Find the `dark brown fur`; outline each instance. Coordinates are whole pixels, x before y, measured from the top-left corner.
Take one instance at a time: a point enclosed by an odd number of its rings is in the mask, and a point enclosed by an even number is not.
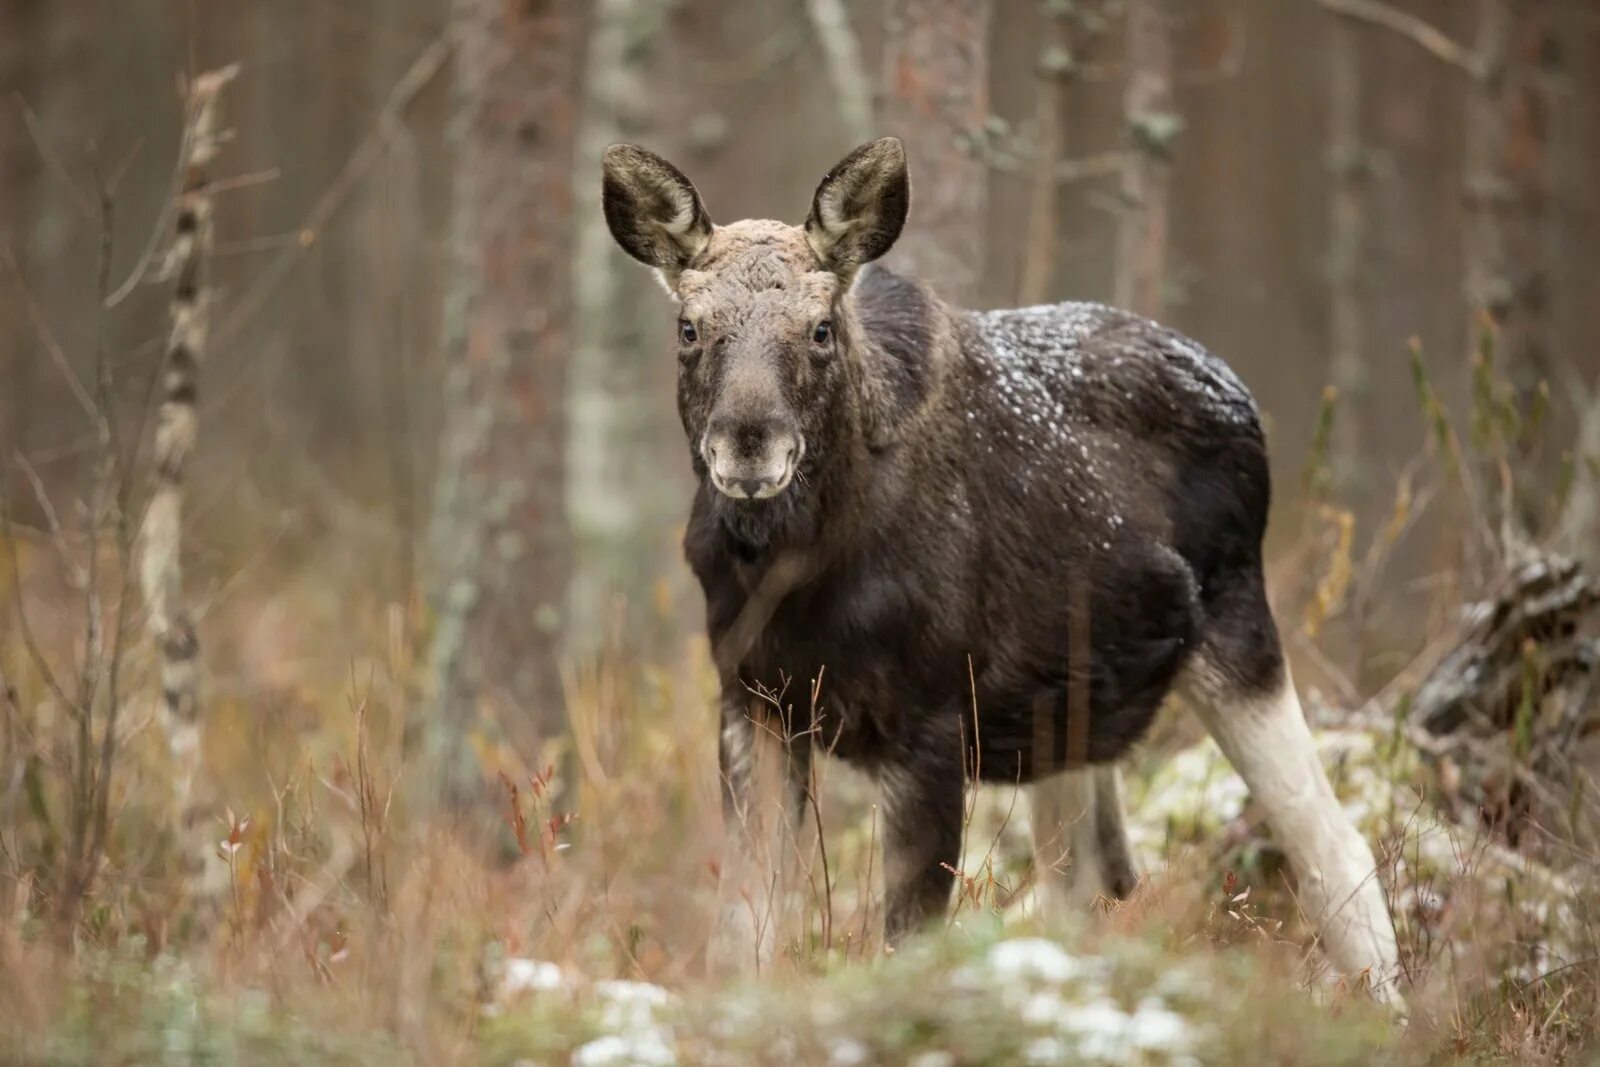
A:
[[[1209,674],[1239,692],[1265,691],[1283,680],[1282,656],[1263,592],[1260,549],[1269,503],[1268,470],[1257,413],[1249,395],[1223,364],[1186,339],[1145,319],[1094,305],[1068,305],[981,314],[950,308],[925,286],[868,263],[891,245],[905,217],[905,174],[898,143],[872,142],[825,178],[805,230],[761,220],[712,229],[695,193],[660,194],[661,170],[651,163],[635,197],[624,158],[607,156],[607,213],[624,247],[663,271],[695,339],[679,345],[679,407],[699,482],[686,538],[686,555],[705,592],[709,630],[724,677],[724,769],[731,813],[741,804],[741,729],[773,693],[789,715],[785,731],[878,773],[888,785],[889,929],[894,937],[946,903],[959,845],[964,781],[1022,782],[1073,765],[1115,760],[1140,738],[1180,672],[1200,659]],[[754,451],[771,427],[789,427],[805,441],[793,483],[771,500],[734,499],[711,485],[703,441],[714,418],[745,428]],[[682,243],[651,256],[663,233],[679,234]],[[676,219],[649,210],[649,198],[675,205]]]

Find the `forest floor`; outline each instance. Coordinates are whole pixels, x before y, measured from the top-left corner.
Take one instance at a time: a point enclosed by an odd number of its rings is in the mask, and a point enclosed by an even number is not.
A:
[[[804,1064],[1349,1063],[1479,1060],[1570,1062],[1600,1037],[1600,936],[1592,862],[1553,867],[1438,804],[1438,776],[1399,729],[1314,707],[1323,753],[1344,804],[1376,845],[1403,947],[1411,1016],[1403,1025],[1327,975],[1275,848],[1259,829],[1242,783],[1181,710],[1169,711],[1161,737],[1129,770],[1129,808],[1146,878],[1132,901],[1106,904],[1066,928],[1041,924],[1031,904],[1026,800],[1016,789],[988,788],[973,796],[957,902],[948,925],[895,956],[879,946],[875,806],[870,784],[838,765],[827,768],[817,812],[827,853],[813,853],[796,937],[761,979],[719,986],[700,977],[714,890],[718,832],[710,673],[698,641],[679,662],[577,670],[570,678],[572,739],[546,754],[570,782],[484,741],[479,755],[509,781],[492,860],[454,828],[409,826],[396,743],[402,672],[382,657],[346,668],[342,694],[281,691],[219,699],[205,746],[218,822],[209,832],[211,896],[197,903],[172,872],[176,844],[159,829],[165,753],[148,725],[130,734],[107,864],[68,955],[50,935],[49,882],[16,865],[38,830],[26,817],[6,831],[10,910],[0,931],[0,1062],[61,1064],[206,1063]],[[49,819],[45,787],[31,817]]]

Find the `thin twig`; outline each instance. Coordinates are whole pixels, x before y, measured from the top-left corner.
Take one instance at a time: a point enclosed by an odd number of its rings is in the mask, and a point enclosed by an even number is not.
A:
[[[15,454],[15,461],[30,483],[35,497],[63,563],[71,570],[74,584],[81,587],[88,581],[85,573],[71,558],[70,550],[62,523],[38,472],[20,451]]]
[[[19,91],[13,96],[34,145],[47,166],[55,172],[65,187],[74,206],[83,220],[92,221],[95,215],[93,204],[77,185],[64,163],[48,142],[37,116]]]
[[[194,116],[190,113],[191,103],[186,105],[185,119],[177,156],[159,214],[140,256],[124,282],[108,295],[104,306],[109,309],[116,307],[134,291],[143,279],[156,252],[167,237],[184,178],[184,162],[189,156]]]
[[[1486,77],[1486,65],[1482,56],[1456,41],[1423,19],[1378,0],[1316,0],[1319,4],[1331,13],[1381,26],[1399,34],[1440,60],[1479,79]]]
[[[99,416],[92,399],[82,381],[72,368],[69,358],[51,330],[48,322],[27,284],[20,266],[17,262],[11,249],[7,247],[4,251],[3,257],[13,274],[26,304],[37,334],[48,355],[59,371],[76,400],[91,420],[98,420]]]
[[[197,188],[194,192],[209,195],[267,184],[277,180],[282,176],[281,168],[275,166],[257,171],[216,179]]]
[[[348,159],[330,187],[314,205],[297,231],[301,235],[298,243],[284,248],[238,302],[216,332],[215,344],[220,349],[228,345],[251,319],[260,312],[269,298],[288,276],[296,262],[316,241],[325,227],[383,153],[393,138],[396,121],[443,67],[454,46],[448,35],[442,34],[421,51],[390,92],[373,127]]]
[[[97,271],[97,290],[99,309],[97,336],[97,387],[106,430],[103,475],[108,481],[119,479],[113,517],[118,557],[119,587],[108,652],[102,649],[105,668],[106,716],[101,740],[92,828],[84,872],[85,890],[97,871],[109,834],[109,810],[117,727],[121,709],[121,670],[131,592],[134,552],[132,530],[126,513],[131,490],[131,472],[122,455],[113,400],[115,392],[111,359],[108,350],[108,312],[105,301],[110,288],[110,267],[114,229],[113,198],[119,175],[101,189],[101,248]],[[99,529],[97,524],[92,551],[98,552]]]
[[[4,544],[11,573],[11,587],[18,631],[31,661],[52,694],[69,713],[77,713],[76,704],[67,694],[56,676],[36,639],[22,595],[22,574],[16,548],[13,523],[8,504],[9,495],[0,486],[0,543]]]
[[[1129,153],[1119,150],[1111,150],[1076,159],[1059,160],[1053,168],[1054,179],[1059,183],[1068,184],[1117,175],[1126,163]],[[977,150],[991,168],[1005,174],[1023,175],[1033,162],[1032,153],[1014,149],[1008,150],[993,146],[979,146]]]
[[[804,743],[808,746],[807,765],[807,792],[814,817],[822,869],[825,903],[823,938],[825,955],[831,952],[832,938],[833,912],[831,868],[826,848],[823,819],[820,807],[817,761],[809,750],[812,743],[813,730],[808,731]],[[820,693],[823,670],[820,668],[811,690],[811,720],[814,725],[818,718],[818,698]]]

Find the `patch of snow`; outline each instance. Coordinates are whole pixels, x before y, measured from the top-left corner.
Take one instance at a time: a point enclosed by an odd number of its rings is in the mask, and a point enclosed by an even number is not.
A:
[[[1158,998],[1148,997],[1141,1001],[1133,1016],[1130,1031],[1131,1040],[1137,1048],[1148,1051],[1180,1052],[1186,1050],[1191,1044],[1194,1032],[1191,1023],[1182,1016],[1172,1011]]]
[[[1212,739],[1207,739],[1165,759],[1150,777],[1143,796],[1128,804],[1129,834],[1136,851],[1146,857],[1163,852],[1168,834],[1173,827],[1197,827],[1201,833],[1212,833],[1224,826],[1242,811],[1248,799],[1248,789]]]
[[[573,1067],[676,1067],[677,1061],[676,1053],[661,1035],[654,1033],[606,1035],[586,1043],[574,1052],[570,1062]]]
[[[1112,965],[1105,958],[1073,956],[1053,942],[1036,936],[1001,941],[990,947],[981,964],[967,966],[953,977],[968,990],[976,990],[979,974],[987,977],[989,989],[997,989],[1033,1038],[1023,1049],[1025,1062],[1037,1064],[1078,1063],[1124,1064],[1152,1062],[1192,1062],[1199,1035],[1194,1025],[1169,1007],[1162,994],[1167,991],[1180,992],[1177,982],[1149,991],[1134,1010],[1125,1009],[1112,998],[1108,985]]]
[[[512,958],[505,961],[499,991],[501,999],[532,991],[550,991],[569,987],[569,981],[558,965],[545,961],[522,958]]]
[[[660,986],[641,982],[617,980],[603,980],[595,983],[594,990],[601,1002],[600,1022],[607,1030],[628,1031],[644,1031],[656,1025],[658,1010],[672,1004],[673,996]]]
[[[1024,1056],[1027,1063],[1044,1067],[1063,1064],[1069,1062],[1066,1057],[1066,1048],[1058,1039],[1051,1037],[1042,1037],[1031,1042],[1024,1051]]]
[[[1086,966],[1083,961],[1069,954],[1053,941],[1037,937],[1027,937],[1000,941],[989,950],[986,959],[989,968],[996,977],[1008,980],[1025,980],[1049,982],[1059,984],[1099,974],[1099,970]]]
[[[829,1067],[859,1067],[870,1062],[871,1058],[870,1050],[864,1045],[853,1039],[846,1038],[833,1043],[828,1060]]]
[[[1031,1063],[1088,1062],[1114,1064],[1141,1062],[1152,1055],[1187,1058],[1194,1045],[1196,1033],[1189,1021],[1171,1010],[1157,997],[1146,997],[1133,1012],[1126,1011],[1102,992],[1079,1000],[1051,993],[1041,993],[1030,997],[1023,1007],[1022,1018],[1029,1026],[1049,1032],[1030,1045],[1026,1054]]]
[[[495,1003],[486,1006],[485,1013],[493,1016],[504,1012],[505,1002],[522,994],[563,992],[574,993],[584,987],[591,993],[598,1008],[597,1023],[607,1033],[579,1047],[572,1055],[572,1067],[674,1067],[677,1063],[672,1031],[659,1020],[659,1012],[674,1003],[673,995],[659,986],[638,981],[602,980],[589,985],[552,962],[513,957],[505,961]]]

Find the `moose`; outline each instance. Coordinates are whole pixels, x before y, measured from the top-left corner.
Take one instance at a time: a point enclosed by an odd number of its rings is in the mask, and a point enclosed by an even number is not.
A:
[[[1117,761],[1143,735],[1167,695],[1180,692],[1247,784],[1293,868],[1299,898],[1335,968],[1397,1003],[1397,942],[1370,848],[1338,804],[1306,724],[1265,592],[1262,551],[1271,490],[1263,432],[1253,396],[1223,361],[1182,335],[1128,312],[1085,302],[979,312],[948,306],[926,285],[874,263],[892,248],[907,221],[912,195],[903,143],[889,136],[858,147],[821,179],[803,226],[753,219],[715,226],[693,184],[667,160],[631,144],[605,150],[601,201],[610,232],[624,251],[653,269],[676,302],[677,400],[697,485],[685,538],[686,559],[704,590],[707,627],[721,683],[719,757],[727,835],[721,913],[709,952],[713,968],[744,969],[771,959],[776,939],[768,916],[811,789],[813,753],[831,754],[868,771],[881,786],[885,943],[893,946],[948,908],[962,840],[965,786],[974,781],[1028,785],[1040,898],[1053,910],[1131,892],[1139,875],[1126,836]]]

